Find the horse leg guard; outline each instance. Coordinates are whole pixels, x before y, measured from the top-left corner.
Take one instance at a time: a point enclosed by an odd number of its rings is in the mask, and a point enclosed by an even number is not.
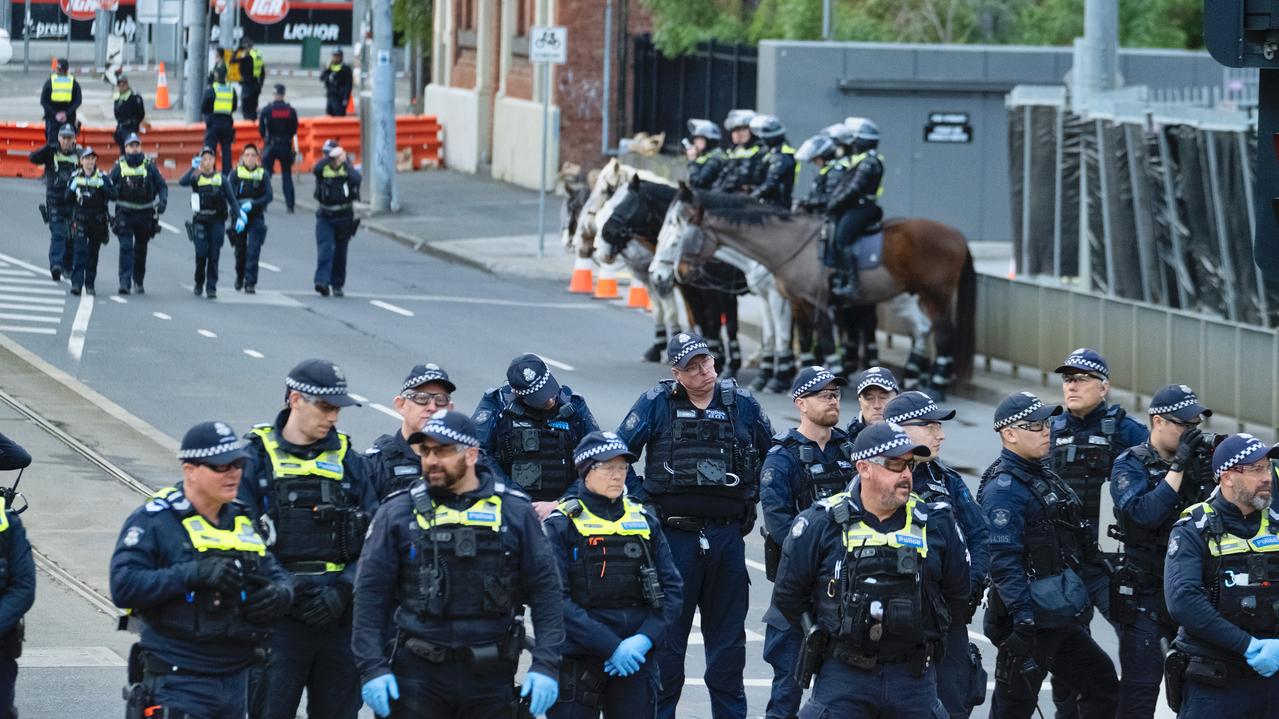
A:
[[[778,394],[788,392],[796,374],[795,356],[788,352],[778,359],[776,372],[773,377],[769,380],[764,388],[765,393]]]
[[[660,362],[668,342],[667,333],[664,326],[655,330],[653,345],[644,353],[643,360],[647,362]]]
[[[930,385],[937,397],[935,398],[939,401],[944,399],[954,372],[953,365],[954,361],[952,357],[946,356],[938,356],[934,362],[932,374],[930,380]]]
[[[763,354],[760,360],[758,373],[750,385],[751,390],[757,392],[763,390],[766,385],[774,375],[774,367],[775,357],[770,354]]]
[[[917,350],[912,348],[903,369],[903,390],[914,390],[920,387],[928,371],[928,358]]]
[[[727,364],[731,372],[735,375],[742,368],[742,352],[738,340],[734,339],[730,339],[727,348]]]

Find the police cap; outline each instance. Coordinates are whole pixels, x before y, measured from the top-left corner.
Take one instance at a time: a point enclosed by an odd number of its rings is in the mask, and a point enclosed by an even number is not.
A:
[[[59,137],[70,137],[74,138],[76,136],[76,132],[72,125],[68,124],[63,124],[60,129],[58,133]]]
[[[1212,463],[1214,476],[1219,478],[1222,473],[1237,466],[1253,464],[1267,458],[1273,459],[1279,457],[1279,445],[1269,446],[1251,434],[1241,433],[1231,435],[1218,444],[1212,455]]]
[[[527,353],[514,358],[509,365],[506,373],[507,379],[514,393],[525,405],[535,408],[540,408],[560,393],[560,386],[543,360],[535,354]]]
[[[1059,405],[1044,405],[1037,396],[1029,392],[1018,392],[1007,396],[998,406],[995,411],[993,428],[997,431],[1021,421],[1033,422],[1045,420],[1053,416],[1060,415],[1064,409]]]
[[[901,390],[891,370],[878,366],[873,366],[860,373],[852,383],[859,395],[870,387],[877,387],[895,393]]]
[[[141,144],[141,139],[139,135],[135,132],[128,135],[125,139],[125,145],[134,144]]]
[[[868,460],[878,457],[901,457],[909,455],[921,458],[931,456],[927,446],[915,444],[898,424],[887,422],[878,422],[863,429],[855,439],[850,457],[853,461]]]
[[[401,386],[401,392],[417,388],[429,383],[437,383],[445,387],[449,393],[456,391],[456,386],[450,380],[447,372],[436,363],[427,363],[414,366],[409,372]]]
[[[629,463],[637,460],[637,455],[633,453],[621,438],[613,432],[601,431],[595,431],[584,436],[575,449],[573,454],[574,464],[579,476],[583,477],[597,464],[616,457],[625,457]]]
[[[220,465],[249,457],[244,443],[228,424],[220,421],[207,421],[198,424],[188,430],[183,438],[177,455],[178,459],[185,463]]]
[[[668,342],[667,351],[668,361],[672,367],[682,370],[687,368],[690,361],[694,358],[701,355],[711,355],[708,345],[702,337],[693,332],[679,332]]]
[[[86,146],[81,150],[80,155],[81,158],[92,156],[97,158],[97,154],[92,146]]]
[[[443,445],[463,445],[469,447],[479,447],[478,433],[474,424],[466,414],[458,411],[440,410],[431,415],[420,430],[411,434],[407,439],[410,445],[418,444],[432,438]]]
[[[938,406],[934,400],[925,393],[918,391],[908,391],[889,401],[884,407],[883,416],[885,421],[901,424],[909,422],[928,422],[947,421],[952,419],[957,415],[954,409],[944,409]]]
[[[1153,416],[1158,415],[1169,415],[1184,422],[1193,421],[1201,415],[1205,417],[1211,417],[1213,412],[1201,404],[1197,396],[1189,386],[1182,384],[1171,384],[1162,388],[1154,394],[1149,404],[1148,413]]]
[[[794,400],[817,392],[832,384],[841,387],[846,385],[847,381],[842,378],[832,374],[827,368],[820,366],[809,366],[801,370],[797,375],[792,385],[790,395]]]
[[[339,366],[327,360],[319,359],[308,359],[302,361],[289,372],[285,382],[287,388],[316,398],[338,407],[361,406],[359,402],[349,394],[345,375]]]
[[[1102,355],[1095,350],[1088,348],[1080,348],[1073,351],[1054,372],[1060,374],[1091,374],[1107,380],[1109,375],[1108,365]]]

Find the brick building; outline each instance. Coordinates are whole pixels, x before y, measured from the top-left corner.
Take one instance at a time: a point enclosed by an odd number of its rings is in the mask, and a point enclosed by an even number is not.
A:
[[[629,80],[629,69],[624,69],[631,35],[650,31],[650,21],[638,0],[435,0],[431,83],[424,89],[425,112],[439,116],[445,132],[445,165],[466,172],[489,170],[494,178],[530,187],[538,187],[544,75],[528,60],[529,28],[542,25],[562,25],[568,29],[568,63],[551,69],[550,142],[548,152],[548,178],[553,178],[561,162],[572,161],[589,168],[602,164],[602,121],[605,102],[611,117],[607,145],[615,148],[620,129],[627,124],[619,113]],[[604,83],[606,12],[611,9],[610,87],[606,98]]]

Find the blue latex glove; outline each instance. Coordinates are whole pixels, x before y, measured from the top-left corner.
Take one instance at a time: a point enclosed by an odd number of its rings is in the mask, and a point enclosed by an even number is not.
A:
[[[1248,664],[1263,677],[1269,677],[1279,671],[1279,639],[1264,639],[1260,640],[1253,638],[1250,642],[1245,654]]]
[[[531,697],[530,712],[535,716],[544,715],[558,699],[558,681],[540,673],[530,671],[526,674],[521,691],[521,697]]]
[[[243,215],[239,218],[238,218],[235,224],[235,232],[239,233],[243,232],[246,225],[245,219]]]
[[[200,157],[198,156],[192,159],[191,167],[194,169],[198,169],[200,162]]]
[[[252,207],[252,202],[247,200],[240,202],[240,209],[242,214],[248,213]]]
[[[610,675],[626,677],[637,672],[646,659],[646,654],[652,647],[652,642],[648,637],[642,634],[636,634],[620,642],[612,655],[605,663],[605,669]]]
[[[377,716],[382,717],[390,716],[390,701],[399,699],[398,684],[393,674],[388,673],[374,678],[364,684],[361,693],[364,702],[369,705]]]

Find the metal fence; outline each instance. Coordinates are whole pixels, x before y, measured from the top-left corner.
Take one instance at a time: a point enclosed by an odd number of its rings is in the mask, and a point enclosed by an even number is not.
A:
[[[1194,387],[1207,406],[1238,421],[1279,429],[1279,332],[1137,301],[1099,295],[1027,281],[980,275],[978,285],[977,352],[987,358],[1009,362],[1015,367],[1047,371],[1077,347],[1094,347],[1109,360],[1112,385],[1146,397],[1168,382],[1183,382]]]
[[[634,37],[633,89],[634,100],[631,132],[665,133],[665,149],[678,150],[680,138],[684,137],[686,121],[692,117],[707,118],[719,124],[731,109],[752,108],[756,105],[757,52],[756,46],[718,43],[713,40],[699,45],[696,51],[674,58],[668,58],[655,48],[649,35]]]

